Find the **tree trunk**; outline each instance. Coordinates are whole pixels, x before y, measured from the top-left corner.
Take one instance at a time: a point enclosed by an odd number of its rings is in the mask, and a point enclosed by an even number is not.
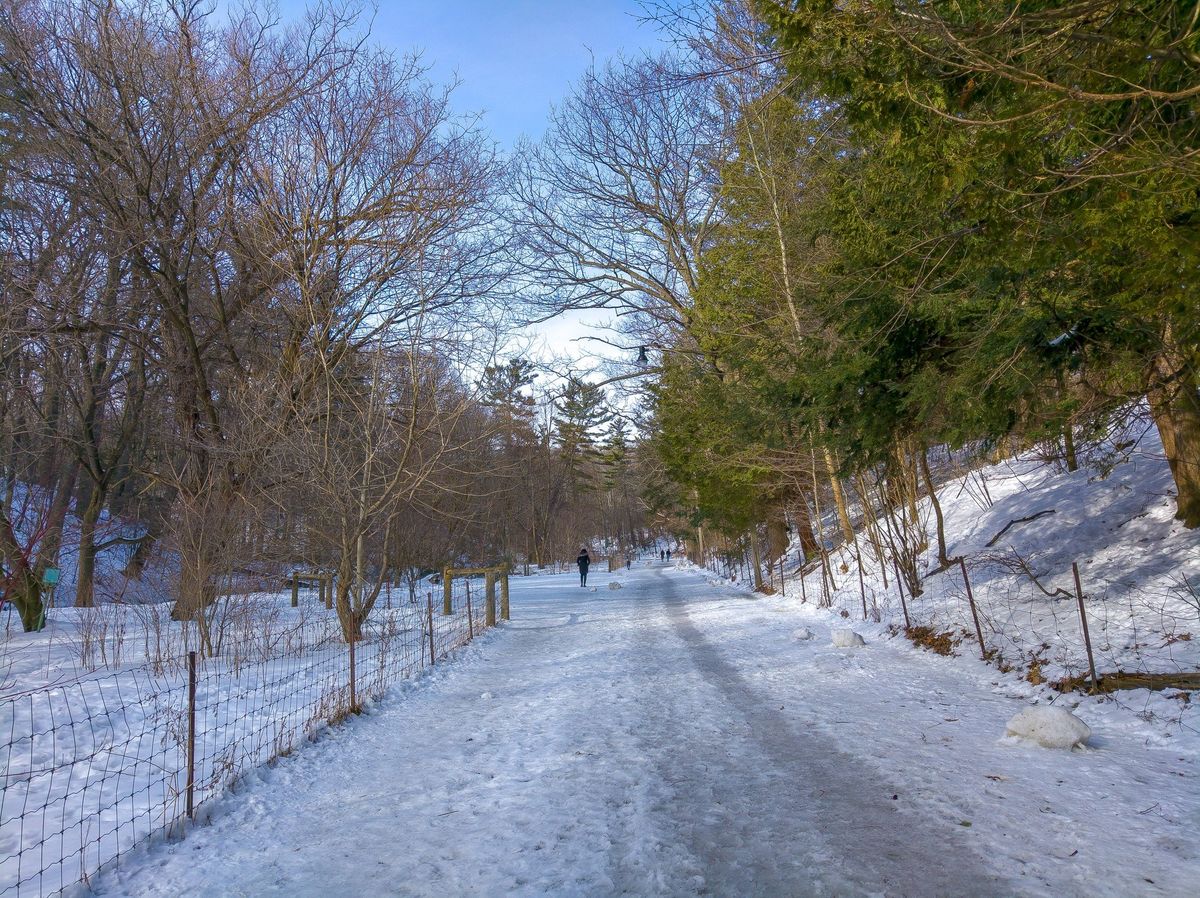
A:
[[[827,465],[839,523],[846,543],[853,543],[855,536],[849,516],[845,495],[839,475],[836,460],[829,448],[823,446],[823,453]]]
[[[1151,411],[1159,432],[1165,453],[1177,490],[1177,517],[1188,529],[1200,527],[1200,397],[1196,375],[1184,355],[1174,343],[1168,331],[1164,344],[1166,348],[1154,361],[1148,397]]]
[[[926,447],[917,453],[921,472],[925,481],[933,511],[935,516],[939,569],[947,569],[950,565],[946,544],[943,513],[932,478],[927,456],[928,450]]]
[[[15,532],[7,515],[0,515],[0,546],[9,576],[5,597],[16,606],[25,632],[40,630],[44,624],[44,609],[40,579],[17,540]]]
[[[793,524],[797,528],[805,563],[811,560],[818,555],[820,550],[815,534],[812,519],[807,502],[801,494],[800,501],[793,506]]]
[[[753,564],[753,578],[755,591],[763,592],[763,584],[761,558],[758,540],[757,529],[757,525],[752,525],[750,532],[750,541]]]
[[[776,562],[786,554],[788,542],[787,526],[782,505],[772,509],[767,522],[767,562],[768,568],[773,569]]]
[[[92,607],[94,603],[94,576],[96,552],[95,532],[103,501],[102,491],[93,485],[89,495],[88,504],[84,507],[80,520],[80,537],[77,568],[75,607]]]
[[[139,538],[122,574],[127,579],[140,580],[146,564],[157,541],[157,536],[152,527],[143,535]]]
[[[866,479],[863,473],[859,472],[857,476],[857,488],[863,508],[867,535],[873,551],[880,566],[884,587],[887,588],[887,560],[877,517],[874,510],[874,503],[867,488]]]

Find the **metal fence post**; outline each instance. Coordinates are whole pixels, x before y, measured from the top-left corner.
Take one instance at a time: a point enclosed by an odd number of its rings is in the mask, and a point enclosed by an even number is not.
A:
[[[194,819],[195,754],[196,729],[195,719],[196,701],[196,651],[188,651],[188,727],[186,760],[187,766],[186,791],[186,814],[189,820]]]
[[[1091,683],[1091,691],[1095,692],[1099,686],[1094,660],[1093,652],[1085,609],[1079,571],[1076,563],[1072,561],[1072,568],[1079,612],[1088,660]]]
[[[867,603],[866,603],[864,579],[861,557],[861,551],[857,545],[855,547],[858,572],[858,576],[862,606],[862,615],[865,622],[868,618]]]
[[[898,563],[893,559],[895,573],[899,596],[905,621],[905,627],[906,631],[912,629],[905,597],[903,580],[901,576]]]
[[[474,636],[473,625],[473,619],[470,589],[470,581],[468,579],[464,581],[466,585],[466,605],[468,628],[468,641],[473,640]]]
[[[981,657],[985,662],[987,659],[987,654],[972,590],[964,560],[960,557],[959,562],[965,585],[968,599],[981,652]]]
[[[434,632],[433,628],[434,622],[432,600],[431,592],[427,597],[427,606],[428,614],[427,618],[428,626],[430,661],[431,668],[436,663]]]
[[[351,637],[349,641],[349,682],[350,710],[352,713],[357,711],[356,690],[356,641],[355,634],[351,633]]]

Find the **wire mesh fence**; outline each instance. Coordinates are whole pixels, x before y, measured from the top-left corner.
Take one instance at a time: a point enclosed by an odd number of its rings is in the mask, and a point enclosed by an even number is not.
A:
[[[479,584],[465,578],[452,583],[450,615],[443,612],[442,592],[409,591],[375,609],[357,641],[346,643],[333,611],[305,615],[296,626],[275,628],[268,652],[259,641],[251,652],[243,641],[229,639],[218,654],[199,658],[193,649],[166,659],[148,650],[142,663],[0,698],[0,897],[54,895],[89,880],[99,869],[151,838],[180,836],[190,818],[205,813],[207,805],[256,768],[288,754],[386,692],[394,683],[412,677],[486,629],[477,602]],[[286,602],[286,597],[269,597],[268,606]],[[146,610],[127,610],[144,622]],[[171,637],[186,649],[186,638]]]
[[[798,598],[828,607],[847,620],[891,621],[923,636],[922,644],[984,657],[1001,670],[1016,670],[1034,683],[1048,682],[1068,689],[1090,686],[1093,668],[1100,679],[1119,673],[1164,676],[1195,673],[1199,664],[1195,637],[1200,631],[1200,581],[1181,573],[1169,578],[1105,575],[1083,568],[1077,587],[1069,562],[1036,571],[1029,566],[1030,559],[999,551],[974,555],[944,570],[922,571],[922,591],[915,596],[894,565],[880,574],[880,566],[867,548],[862,550],[863,575],[855,545],[830,549],[828,565],[812,559],[807,565],[791,562],[785,571],[774,569],[775,585],[790,577],[789,590]],[[754,580],[720,555],[706,558],[705,568],[720,581],[752,587]],[[772,571],[764,569],[762,583],[769,584]]]

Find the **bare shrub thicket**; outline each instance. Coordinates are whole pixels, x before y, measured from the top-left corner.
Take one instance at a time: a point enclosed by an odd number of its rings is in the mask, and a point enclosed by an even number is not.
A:
[[[358,635],[383,582],[399,568],[421,573],[466,555],[511,556],[516,540],[481,537],[498,519],[496,496],[519,495],[515,464],[495,462],[501,411],[483,401],[475,384],[500,339],[509,234],[496,209],[503,168],[484,135],[450,113],[449,90],[430,83],[419,60],[372,48],[362,18],[350,7],[323,3],[286,29],[252,7],[223,10],[145,0],[3,0],[0,4],[0,174],[0,284],[6,299],[0,318],[0,448],[5,595],[16,603],[26,630],[42,626],[44,573],[59,564],[66,525],[79,521],[75,604],[91,606],[101,577],[116,581],[104,594],[145,598],[124,587],[154,569],[171,571],[176,628],[206,654],[220,652],[251,610],[218,598],[251,586],[276,588],[294,566],[332,568],[338,572],[338,609],[347,638]],[[166,623],[151,615],[148,654],[168,664]],[[401,531],[417,522],[443,539],[410,539]],[[80,651],[94,664],[97,615]],[[118,553],[128,557],[120,573],[111,569]]]

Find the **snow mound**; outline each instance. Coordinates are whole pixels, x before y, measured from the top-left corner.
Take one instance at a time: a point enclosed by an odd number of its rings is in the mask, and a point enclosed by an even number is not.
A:
[[[806,641],[814,639],[814,634],[808,627],[803,627],[793,631],[792,635],[793,639],[800,641]]]
[[[608,582],[608,589],[613,590],[623,589],[623,584],[619,582],[615,581]]]
[[[831,633],[831,638],[833,646],[841,648],[851,648],[865,645],[865,642],[861,635],[850,629],[834,629]]]
[[[1091,729],[1080,719],[1066,709],[1044,706],[1032,706],[1019,711],[1006,725],[1006,737],[1030,741],[1047,748],[1069,749],[1082,744],[1091,736]]]

